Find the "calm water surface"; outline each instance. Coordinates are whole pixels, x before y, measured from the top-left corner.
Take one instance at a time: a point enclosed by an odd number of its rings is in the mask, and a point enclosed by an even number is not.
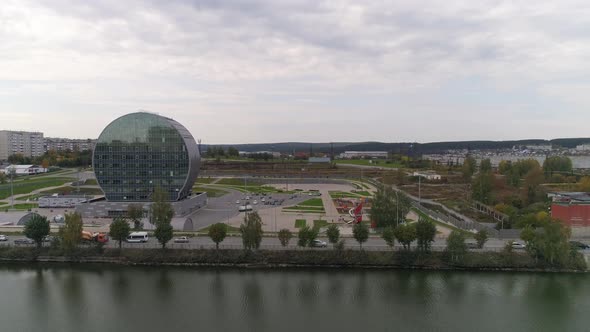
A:
[[[102,266],[59,266],[2,265],[0,269],[0,331],[275,331],[590,331],[590,277],[582,274],[485,273],[410,271],[319,270],[266,270],[112,267]]]

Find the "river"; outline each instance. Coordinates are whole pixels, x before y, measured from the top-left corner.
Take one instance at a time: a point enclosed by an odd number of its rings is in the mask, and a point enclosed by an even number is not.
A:
[[[234,269],[158,268],[93,265],[52,265],[48,266],[26,265],[0,265],[0,331],[110,331],[258,331],[554,331],[590,331],[590,277],[584,274],[558,274],[520,273],[353,270],[324,269],[316,270],[256,270]]]

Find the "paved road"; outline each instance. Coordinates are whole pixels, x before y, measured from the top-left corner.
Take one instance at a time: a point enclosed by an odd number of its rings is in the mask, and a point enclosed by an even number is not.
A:
[[[250,202],[254,211],[266,209],[279,206],[286,206],[295,205],[311,197],[302,194],[294,195],[292,194],[278,193],[267,194],[266,196],[256,195],[249,195],[249,200],[246,199],[246,194],[232,189],[222,188],[230,193],[219,197],[213,198],[209,198],[207,207],[199,210],[189,216],[182,219],[191,218],[193,225],[192,230],[198,230],[215,223],[227,221],[232,218],[240,214],[245,214],[238,211],[239,205],[245,205],[246,201]],[[262,202],[263,197],[267,201],[284,201],[279,205],[267,205]],[[240,204],[236,203],[239,199]],[[253,203],[257,200],[257,204]]]
[[[209,237],[203,236],[189,238],[189,243],[174,243],[171,241],[167,246],[171,248],[198,249],[201,248],[212,248],[215,246]],[[263,237],[261,245],[262,249],[296,249],[297,238],[291,239],[289,247],[283,248],[277,237]],[[378,251],[391,250],[381,238],[371,237],[363,246],[364,250]],[[228,236],[219,247],[226,249],[242,249],[242,239],[238,236]],[[159,248],[160,245],[155,238],[150,238],[147,243],[123,243],[123,248]],[[507,240],[489,239],[484,248],[490,251],[501,251],[504,247],[506,243],[513,240]],[[433,250],[444,250],[446,243],[444,239],[436,239],[433,245]],[[346,248],[351,248],[355,249],[359,247],[358,243],[352,238],[344,238]],[[11,236],[7,242],[0,242],[0,245],[14,245],[14,239],[24,238],[24,236]],[[115,247],[119,244],[114,241],[109,241],[105,247]],[[328,242],[327,238],[322,237],[318,238],[323,241]],[[402,246],[396,245],[397,250]]]

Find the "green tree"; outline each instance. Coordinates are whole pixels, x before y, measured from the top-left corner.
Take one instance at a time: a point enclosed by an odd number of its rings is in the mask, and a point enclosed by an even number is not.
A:
[[[436,226],[430,221],[425,218],[419,218],[419,220],[416,224],[415,229],[416,227],[416,234],[418,249],[422,251],[430,251],[431,244],[434,240],[436,233]]]
[[[531,225],[527,225],[521,232],[521,238],[526,244],[527,252],[536,259],[542,259],[548,263],[555,266],[563,266],[568,263],[570,256],[570,250],[569,239],[571,232],[568,226],[564,226],[560,221],[552,220],[545,223],[540,229],[536,229]]]
[[[383,230],[382,237],[385,241],[388,246],[393,249],[395,242],[394,227],[390,227],[387,227]]]
[[[292,234],[290,230],[288,229],[281,229],[278,233],[278,237],[280,242],[283,247],[286,247],[292,237]]]
[[[410,250],[410,246],[413,241],[416,240],[416,229],[414,225],[406,223],[404,224],[400,224],[394,229],[394,233],[395,237],[402,245],[405,250]]]
[[[244,223],[240,227],[240,232],[242,236],[243,245],[245,249],[249,250],[254,249],[259,249],[263,234],[261,218],[257,212],[251,212],[247,213],[244,219]]]
[[[484,245],[487,241],[488,237],[487,231],[484,229],[479,230],[474,236],[475,239],[477,243],[478,248],[482,249]]]
[[[577,185],[577,190],[583,192],[590,192],[590,176],[586,176],[581,178]]]
[[[6,184],[7,182],[7,178],[5,174],[4,173],[0,173],[0,184]]]
[[[451,256],[451,260],[456,262],[463,255],[464,255],[467,250],[465,239],[464,235],[459,231],[453,230],[449,235],[446,241],[447,245],[447,250]]]
[[[170,205],[168,194],[160,188],[156,188],[152,195],[152,203],[150,206],[150,222],[155,225],[154,235],[158,241],[162,245],[162,249],[166,249],[166,244],[173,238],[173,229],[171,222],[174,212],[171,203]]]
[[[522,195],[523,199],[526,203],[528,205],[543,199],[543,191],[540,185],[544,182],[544,177],[541,169],[539,167],[531,169],[525,176]]]
[[[130,232],[130,227],[128,222],[124,218],[118,217],[113,220],[114,221],[110,224],[109,235],[113,240],[117,241],[120,249],[122,248],[122,242],[129,236]]]
[[[59,232],[60,242],[63,248],[67,251],[73,251],[77,247],[80,242],[82,238],[83,223],[81,215],[77,213],[66,213],[64,225],[60,228]]]
[[[563,173],[572,172],[573,168],[572,167],[572,162],[570,158],[565,156],[552,156],[546,158],[544,162],[542,167],[544,172],[547,179],[551,177],[554,172]]]
[[[154,231],[154,235],[163,248],[161,249],[166,249],[166,245],[173,237],[173,228],[171,224],[163,222],[156,223],[156,227]]]
[[[508,175],[512,168],[512,164],[511,161],[501,160],[498,167],[498,172],[503,175]]]
[[[227,155],[230,157],[239,157],[239,152],[235,147],[231,146],[232,147],[229,147],[227,151]]]
[[[461,169],[463,177],[463,178],[466,182],[470,182],[472,176],[475,172],[476,166],[476,160],[471,156],[467,156],[464,161]]]
[[[25,224],[24,231],[24,235],[28,238],[34,240],[38,248],[42,247],[43,239],[50,233],[50,227],[49,222],[46,217],[36,214]]]
[[[144,214],[143,207],[141,204],[129,204],[127,210],[127,214],[128,218],[132,220],[134,227],[132,228],[136,231],[144,229],[143,228],[143,224],[140,219],[142,219]]]
[[[369,234],[369,229],[367,225],[363,223],[358,223],[353,226],[353,236],[357,242],[358,242],[361,249],[362,249],[362,243],[366,242],[368,240]]]
[[[298,233],[298,246],[304,247],[309,246],[311,246],[311,243],[317,238],[318,234],[318,229],[314,228],[310,228],[309,226],[305,226],[301,228],[300,229]]]
[[[479,170],[481,173],[490,172],[492,171],[492,167],[491,160],[489,159],[482,159],[480,163],[480,168]]]
[[[329,241],[334,247],[339,240],[340,236],[340,231],[337,225],[333,224],[331,224],[327,229],[326,234],[328,238]]]
[[[401,192],[396,192],[391,188],[387,186],[380,186],[373,199],[371,209],[371,220],[379,227],[395,226],[400,222],[404,221],[405,217],[411,208],[411,203],[407,196]]]
[[[149,210],[150,212],[150,223],[157,226],[160,223],[170,223],[173,216],[174,212],[172,205],[170,204],[168,194],[160,188],[156,188],[152,195],[152,203]]]
[[[216,245],[216,249],[219,249],[219,243],[223,241],[225,238],[227,234],[227,225],[223,223],[217,223],[210,226],[208,231],[208,235],[211,239]]]
[[[472,199],[479,201],[485,204],[490,204],[492,200],[492,193],[494,177],[491,172],[487,172],[481,173],[481,172],[473,179],[472,184]]]

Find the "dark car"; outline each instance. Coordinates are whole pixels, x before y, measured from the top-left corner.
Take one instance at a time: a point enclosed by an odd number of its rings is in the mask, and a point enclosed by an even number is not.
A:
[[[478,243],[470,242],[466,242],[466,247],[469,249],[479,249],[478,245],[476,244]]]
[[[583,249],[581,250],[589,249],[590,247],[589,245],[582,243],[578,241],[571,241],[569,242],[571,246],[577,249]]]
[[[15,239],[14,242],[17,245],[30,245],[35,243],[34,240],[27,238],[18,238],[20,239]]]

